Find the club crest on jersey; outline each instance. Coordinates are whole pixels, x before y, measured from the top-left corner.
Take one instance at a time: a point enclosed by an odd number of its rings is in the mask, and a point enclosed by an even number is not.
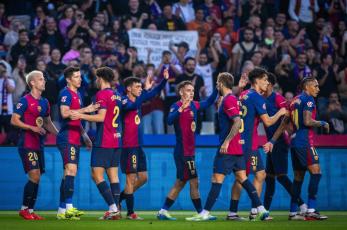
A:
[[[127,103],[127,99],[123,99],[125,100],[122,100],[122,104],[125,105]]]
[[[42,127],[43,125],[43,118],[41,117],[37,117],[36,120],[36,124],[38,127]]]
[[[23,104],[22,103],[18,103],[16,107],[17,109],[21,109],[20,108]]]
[[[39,113],[40,112],[42,111],[42,107],[40,106],[37,107]]]
[[[66,102],[67,96],[63,96],[61,99],[61,102]]]
[[[316,154],[314,157],[314,158],[317,162],[319,157],[317,155]]]
[[[195,132],[196,128],[196,125],[194,121],[191,123],[191,128],[192,132]]]
[[[266,105],[265,102],[262,106],[263,109],[266,110]]]
[[[139,125],[141,121],[139,116],[137,114],[135,117],[135,124],[138,125]]]
[[[31,161],[33,166],[36,166],[36,161]]]
[[[307,101],[307,106],[311,108],[312,106],[313,108],[313,102],[309,101],[308,103]]]

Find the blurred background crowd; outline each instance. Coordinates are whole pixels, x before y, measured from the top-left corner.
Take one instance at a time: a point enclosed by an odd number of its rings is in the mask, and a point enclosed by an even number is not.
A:
[[[10,125],[10,119],[14,106],[22,95],[28,92],[24,76],[30,71],[36,69],[43,72],[47,82],[44,94],[51,104],[52,119],[58,123],[57,97],[59,92],[66,84],[62,72],[68,66],[79,66],[82,74],[82,85],[79,90],[86,105],[90,103],[97,90],[95,83],[95,69],[105,65],[113,68],[115,74],[114,85],[119,91],[123,91],[122,82],[126,77],[135,76],[144,79],[150,71],[157,83],[161,81],[163,69],[169,68],[170,78],[165,90],[157,97],[142,106],[144,132],[148,134],[157,134],[172,133],[172,129],[166,125],[165,118],[172,103],[176,101],[175,85],[184,80],[191,80],[195,86],[195,100],[202,100],[212,93],[218,73],[225,71],[231,72],[235,77],[236,85],[256,66],[262,66],[277,76],[275,91],[281,93],[289,102],[299,91],[299,83],[302,78],[310,75],[316,77],[320,86],[320,92],[317,99],[317,111],[320,119],[330,122],[332,134],[347,134],[347,0],[182,0],[176,1],[160,0],[31,0],[0,0],[0,132],[8,134],[4,144],[16,143],[16,131]],[[163,53],[161,63],[157,66],[146,60],[139,60],[136,47],[129,46],[129,38],[128,31],[134,28],[170,31],[180,31],[184,30],[197,31],[199,39],[197,54],[192,54],[188,43],[184,42],[169,45]],[[212,106],[200,114],[197,131],[202,133],[216,133],[216,107]],[[92,132],[96,125],[87,124],[87,128]],[[148,48],[148,58],[153,50]]]

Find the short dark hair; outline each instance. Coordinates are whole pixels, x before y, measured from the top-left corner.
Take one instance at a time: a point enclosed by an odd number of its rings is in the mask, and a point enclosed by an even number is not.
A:
[[[124,81],[124,85],[125,89],[129,86],[133,85],[135,83],[141,83],[141,79],[137,77],[127,77]]]
[[[327,58],[329,56],[331,56],[333,59],[333,56],[331,54],[327,53],[323,53],[322,55],[321,53],[320,60],[322,63],[323,61],[323,60]]]
[[[170,51],[166,50],[165,49],[162,53],[162,56],[168,55],[172,55]]]
[[[268,72],[267,76],[268,74],[268,79],[269,83],[272,83],[270,84],[275,85],[277,81],[276,79],[277,79],[275,74],[274,74],[270,72]]]
[[[317,79],[314,77],[308,76],[310,77],[305,77],[301,80],[300,85],[301,89],[304,90],[308,83],[309,84],[311,82],[315,81]]]
[[[18,32],[18,34],[20,34],[24,32],[26,32],[28,34],[30,32],[26,29],[20,29]]]
[[[264,77],[264,75],[268,75],[268,72],[264,69],[259,67],[256,67],[249,73],[248,77],[251,84],[254,84],[256,79],[259,79]]]
[[[179,91],[183,88],[188,85],[190,85],[194,87],[193,83],[191,81],[185,80],[187,81],[183,81],[179,83],[176,87],[176,94],[179,95]]]
[[[232,74],[227,72],[222,72],[218,74],[217,80],[223,84],[226,88],[231,89],[232,89],[232,88],[234,84],[234,78]]]
[[[196,61],[195,58],[191,57],[187,57],[184,61],[184,65],[186,65],[188,61],[193,60],[195,62]]]
[[[71,78],[74,73],[80,71],[80,68],[78,67],[71,66],[66,68],[65,68],[63,72],[64,76],[65,79],[70,78]]]
[[[114,79],[114,74],[113,70],[109,67],[101,67],[96,70],[96,76],[101,78],[107,82],[111,83]]]

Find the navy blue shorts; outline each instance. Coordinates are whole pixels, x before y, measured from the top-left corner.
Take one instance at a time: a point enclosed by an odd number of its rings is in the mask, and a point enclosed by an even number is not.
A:
[[[107,169],[113,167],[119,167],[121,151],[121,149],[117,148],[105,148],[93,147],[91,154],[91,167],[101,167]]]
[[[193,156],[183,156],[180,154],[174,154],[174,158],[176,167],[176,178],[182,181],[186,181],[197,177],[197,173],[195,161],[195,157]]]
[[[260,153],[259,150],[255,150],[255,151],[250,152],[252,153],[245,154],[246,168],[246,174],[249,175],[250,173],[254,173],[253,174],[259,171],[265,170],[264,164]]]
[[[299,171],[303,171],[307,170],[307,167],[314,164],[319,164],[319,157],[317,152],[315,148],[313,147],[306,147],[302,148],[291,148],[291,153],[293,169]]]
[[[214,159],[213,169],[213,173],[215,173],[227,175],[231,174],[231,172],[236,172],[241,170],[245,170],[246,168],[244,157],[243,155],[239,155],[221,154],[218,149]]]
[[[32,150],[24,148],[18,148],[18,150],[22,163],[25,173],[27,173],[32,170],[36,169],[40,169],[40,173],[43,174],[45,171],[45,165],[44,154],[42,151],[36,150]]]
[[[126,174],[141,172],[143,172],[147,171],[147,167],[146,158],[145,154],[141,147],[138,147],[134,148],[124,148],[122,149],[121,158],[121,168],[123,173]]]
[[[269,174],[273,175],[286,174],[288,173],[288,154],[289,148],[287,144],[283,142],[276,142],[271,153],[268,153],[266,157],[266,173]]]
[[[74,145],[66,143],[67,144],[58,144],[57,146],[61,154],[64,166],[67,164],[74,164],[78,165],[79,161],[80,148],[78,145]]]

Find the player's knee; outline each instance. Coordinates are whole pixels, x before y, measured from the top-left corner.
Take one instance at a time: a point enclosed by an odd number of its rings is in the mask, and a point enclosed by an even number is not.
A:
[[[193,188],[198,188],[199,184],[199,182],[197,178],[193,178],[195,179],[191,179],[190,182],[190,186]]]
[[[148,180],[148,177],[146,173],[145,175],[141,175],[141,177],[139,178],[141,182],[141,184],[145,184]]]
[[[37,173],[31,173],[29,176],[29,180],[33,182],[34,183],[38,184],[40,182],[40,178],[41,176],[39,172]]]
[[[308,167],[310,173],[313,174],[317,174],[321,173],[320,168],[318,164],[314,164],[316,165],[312,165]]]
[[[104,179],[103,175],[97,174],[99,173],[92,172],[92,178],[96,184],[98,184],[103,181],[104,181]]]
[[[256,178],[258,181],[262,181],[265,180],[266,176],[266,172],[263,170],[264,171],[260,171],[256,173]]]
[[[294,174],[294,179],[297,181],[302,181],[304,179],[305,173],[304,171],[295,171]]]
[[[184,187],[187,181],[180,180],[176,180],[175,187],[181,189]]]

